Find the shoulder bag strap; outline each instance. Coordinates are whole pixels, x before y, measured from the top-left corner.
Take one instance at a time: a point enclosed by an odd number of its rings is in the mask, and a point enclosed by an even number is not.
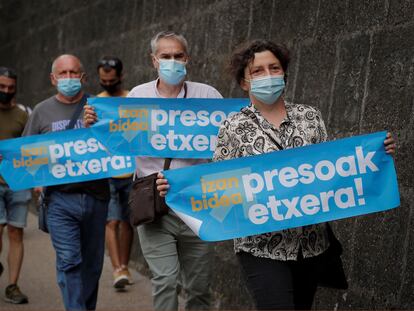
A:
[[[86,103],[87,99],[89,96],[85,94],[84,94],[81,100],[77,106],[66,129],[73,129],[77,120],[79,117]]]
[[[252,111],[245,107],[240,111],[244,114],[252,119],[258,126],[269,138],[279,150],[283,150],[284,149],[279,142],[277,142],[270,134],[263,130],[257,117]]]
[[[164,162],[164,166],[163,170],[168,170],[170,167],[170,163],[171,165],[172,158],[166,158]]]
[[[184,89],[184,94],[183,98],[187,98],[187,85],[185,81],[184,83],[184,87],[183,85]]]
[[[165,158],[164,165],[163,171],[164,170],[168,170],[170,167],[170,163],[171,165],[172,158]],[[183,98],[187,98],[187,85],[185,81],[183,86],[184,90],[184,94]]]

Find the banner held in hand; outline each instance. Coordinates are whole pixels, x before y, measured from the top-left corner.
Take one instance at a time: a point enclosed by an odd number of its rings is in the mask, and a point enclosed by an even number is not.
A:
[[[314,224],[383,211],[399,206],[400,202],[396,174],[392,157],[386,154],[383,143],[386,133],[381,132],[372,134],[354,137],[318,144],[260,155],[166,171],[163,173],[171,185],[165,201],[202,240],[217,241],[253,235],[296,227]]]
[[[135,160],[132,156],[112,154],[98,139],[94,137],[89,129],[69,130],[0,141],[0,153],[3,158],[0,168],[0,173],[12,190],[19,190],[42,186],[54,185],[78,182],[111,177],[133,172],[135,168]]]
[[[118,97],[102,98],[97,97],[88,99],[88,103],[95,108],[99,120],[92,128],[96,137],[112,150],[119,154],[171,158],[211,158],[215,149],[219,127],[225,119],[239,111],[248,104],[248,99],[198,99],[194,98],[182,99],[148,98],[126,98]]]

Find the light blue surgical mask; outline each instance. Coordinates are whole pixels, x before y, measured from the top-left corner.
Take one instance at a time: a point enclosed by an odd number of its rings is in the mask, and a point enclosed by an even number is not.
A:
[[[61,78],[56,81],[58,82],[57,87],[58,91],[65,96],[69,97],[73,97],[74,96],[80,92],[82,86],[80,80],[82,79],[78,78]]]
[[[276,101],[281,95],[285,87],[284,77],[282,74],[277,76],[268,76],[254,79],[250,80],[250,90],[253,96],[261,102],[270,105],[276,102]]]
[[[159,76],[162,80],[168,84],[173,85],[178,85],[185,77],[187,72],[185,67],[186,63],[168,59],[160,59],[158,60],[159,64]]]

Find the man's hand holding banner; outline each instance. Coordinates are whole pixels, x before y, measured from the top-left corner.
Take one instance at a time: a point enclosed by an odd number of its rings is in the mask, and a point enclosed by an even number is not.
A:
[[[368,135],[358,136],[325,143],[232,160],[167,171],[163,172],[171,185],[166,199],[168,205],[204,240],[217,241],[291,228],[382,211],[397,207],[400,203],[396,175],[392,157],[385,153],[384,147],[385,131]]]
[[[3,157],[0,169],[1,174],[12,190],[26,189],[41,186],[46,186],[78,182],[116,176],[133,172],[135,168],[135,161],[134,157],[113,154],[93,136],[90,129],[77,129],[5,140],[0,142],[0,153]]]

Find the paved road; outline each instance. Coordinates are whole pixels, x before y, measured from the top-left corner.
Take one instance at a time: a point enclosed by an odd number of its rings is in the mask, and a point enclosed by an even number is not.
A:
[[[13,305],[3,301],[4,294],[4,290],[7,285],[7,272],[6,257],[8,245],[6,234],[3,238],[3,250],[0,256],[0,260],[6,268],[3,274],[0,278],[0,310],[40,310],[44,311],[59,310],[64,310],[59,289],[56,283],[55,262],[55,256],[50,242],[49,235],[44,233],[37,229],[37,218],[31,213],[29,213],[28,222],[28,226],[25,231],[25,258],[23,264],[19,285],[22,291],[28,295],[29,299],[29,304],[23,305]],[[115,292],[112,286],[112,270],[109,257],[105,256],[104,267],[100,283],[100,287],[97,310],[152,310],[151,289],[150,281],[146,278],[136,272],[131,271],[135,280],[135,284],[131,286],[124,292]]]

